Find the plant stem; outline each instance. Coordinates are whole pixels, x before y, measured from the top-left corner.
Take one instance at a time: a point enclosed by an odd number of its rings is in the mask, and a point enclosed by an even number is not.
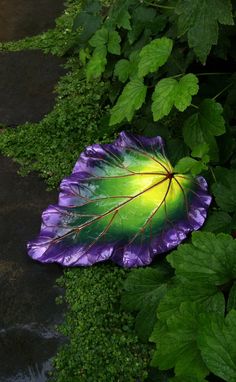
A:
[[[195,108],[198,109],[200,108],[198,106],[191,103],[190,105]]]
[[[212,98],[212,100],[216,100],[216,98],[217,98],[224,92],[234,84],[232,83],[231,83],[224,88]]]
[[[145,4],[155,7],[159,8],[168,9],[172,10],[176,8],[175,7],[167,6],[154,3],[148,2],[149,1],[144,1]]]

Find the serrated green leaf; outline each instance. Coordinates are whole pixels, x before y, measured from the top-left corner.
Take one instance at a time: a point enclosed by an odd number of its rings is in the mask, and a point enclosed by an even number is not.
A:
[[[132,28],[128,33],[128,39],[130,44],[133,44],[138,38],[143,31],[146,25],[150,23],[155,19],[156,15],[157,14],[155,9],[141,5],[140,5],[133,11],[132,18]]]
[[[230,290],[227,303],[227,312],[228,312],[233,309],[236,309],[236,282],[234,282]]]
[[[131,27],[130,20],[131,16],[129,12],[126,10],[124,10],[118,15],[117,20],[117,25],[120,29],[121,27],[127,30],[131,30],[132,29]]]
[[[134,311],[139,312],[136,318],[136,329],[140,338],[143,340],[148,340],[156,320],[156,313],[157,307],[166,290],[168,281],[172,275],[172,271],[170,267],[165,265],[159,266],[160,267],[141,269],[137,269],[130,272],[124,284],[124,291],[121,302],[123,307],[124,308],[129,311]]]
[[[90,38],[97,30],[100,27],[102,20],[101,16],[82,12],[78,15],[77,15],[74,21],[73,28],[74,31],[78,29],[78,28],[82,28],[82,30],[79,35],[78,39],[80,44],[83,44],[87,42]]]
[[[199,380],[203,379],[209,372],[203,361],[197,345],[197,338],[199,326],[198,316],[199,314],[199,307],[195,304],[189,302],[181,304],[176,314],[171,316],[167,319],[165,324],[160,320],[155,327],[150,340],[156,343],[157,349],[154,354],[152,362],[152,366],[158,366],[162,371],[174,367],[176,376],[190,377],[194,375]]]
[[[218,30],[219,28],[218,23],[229,25],[233,25],[234,23],[232,13],[232,5],[230,0],[220,1],[222,0],[195,0],[194,2],[187,0],[179,0],[175,12],[179,15],[178,26],[179,35],[187,34],[189,46],[194,49],[195,53],[202,63],[205,63],[207,57],[210,52],[212,45],[216,45],[218,40]]]
[[[114,71],[114,75],[118,77],[119,81],[124,82],[126,82],[130,75],[130,70],[131,64],[130,66],[130,61],[125,59],[121,59],[116,63]]]
[[[179,246],[177,250],[173,252],[168,256],[167,260],[175,269],[177,276],[189,281],[194,280],[197,282],[207,283],[220,286],[231,281],[236,275],[236,264],[235,260],[236,246],[236,241],[229,235],[221,233],[217,235],[207,232],[194,232],[192,235],[192,244],[184,244]]]
[[[225,318],[220,315],[214,314],[201,314],[201,328],[199,331],[197,342],[200,349],[202,357],[209,370],[217,376],[228,382],[235,382],[236,378],[236,310],[231,310]]]
[[[224,211],[229,212],[235,212],[236,210],[236,170],[231,170],[224,168],[219,168],[216,170],[217,178],[217,183],[213,183],[212,190],[216,200],[217,205]]]
[[[206,154],[209,152],[209,145],[206,143],[202,143],[194,147],[194,149],[193,149],[191,154],[192,156],[197,158],[201,158]]]
[[[140,109],[145,100],[147,90],[147,86],[145,86],[142,80],[138,79],[134,79],[129,82],[124,88],[122,93],[119,98],[115,106],[112,108],[111,113],[110,125],[113,125],[119,123],[126,118],[130,123],[136,110]]]
[[[174,103],[175,107],[180,111],[184,111],[191,103],[192,99],[192,96],[198,93],[199,88],[198,83],[198,78],[193,74],[189,73],[182,77],[181,78],[178,84],[178,93]]]
[[[140,61],[138,67],[138,76],[142,77],[150,73],[157,71],[159,67],[164,65],[170,56],[173,44],[172,40],[166,37],[163,37],[158,39],[152,40],[150,43],[143,47],[140,53]]]
[[[200,174],[202,171],[207,169],[207,166],[203,163],[190,157],[184,157],[180,159],[174,168],[174,172],[179,173],[186,173],[190,172],[193,176]]]
[[[223,109],[221,105],[215,101],[210,99],[206,99],[202,101],[199,107],[199,110],[188,118],[185,122],[183,128],[183,135],[185,143],[193,150],[199,145],[206,144],[209,146],[209,154],[212,160],[218,160],[218,150],[216,142],[214,136],[219,136],[225,133],[225,122],[222,116]]]
[[[203,227],[203,231],[213,232],[214,233],[219,233],[221,232],[226,233],[230,233],[231,231],[232,220],[231,216],[227,213],[222,211],[213,211],[207,218],[207,219]]]
[[[197,303],[200,309],[204,311],[214,312],[214,311],[223,315],[225,310],[225,302],[223,293],[218,289],[215,285],[208,282],[200,283],[193,280],[178,279],[173,285],[167,292],[164,297],[160,302],[157,314],[159,319],[164,321],[168,319],[171,315],[175,315],[179,308],[182,302],[193,302]]]
[[[108,52],[112,53],[113,54],[120,55],[120,43],[121,39],[119,33],[116,31],[109,31],[108,44]]]
[[[153,102],[152,105],[152,109],[154,121],[156,121],[169,114],[174,105],[178,110],[183,111],[191,104],[192,96],[198,93],[198,80],[195,75],[190,73],[184,76],[178,81],[172,78],[168,78],[160,80],[156,86],[152,98]]]
[[[109,36],[109,31],[104,27],[100,29],[96,31],[96,32],[93,36],[89,41],[89,44],[93,47],[100,47],[106,44],[107,44]]]
[[[87,65],[86,70],[86,77],[88,81],[90,81],[96,78],[99,78],[103,72],[104,72],[107,61],[106,57],[107,53],[106,47],[104,46],[100,46],[94,50],[92,58],[90,60]]]

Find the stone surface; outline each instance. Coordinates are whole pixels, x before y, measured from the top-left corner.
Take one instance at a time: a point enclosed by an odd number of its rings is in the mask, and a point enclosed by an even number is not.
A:
[[[45,55],[39,51],[22,51],[20,52],[0,53],[0,124],[14,127],[25,122],[36,122],[42,119],[44,115],[50,112],[55,102],[55,95],[54,88],[59,79],[65,72],[62,66],[64,59],[49,55]]]
[[[1,42],[21,39],[25,37],[35,35],[47,30],[55,25],[55,18],[61,14],[64,8],[64,0],[0,0],[0,40]]]

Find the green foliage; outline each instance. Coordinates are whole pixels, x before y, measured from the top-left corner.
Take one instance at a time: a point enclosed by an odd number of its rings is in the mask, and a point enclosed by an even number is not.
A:
[[[162,369],[168,369],[174,367],[176,376],[181,376],[188,377],[195,376],[197,381],[202,379],[209,374],[208,370],[202,359],[201,353],[197,344],[197,338],[200,324],[198,315],[199,310],[197,305],[188,303],[182,303],[175,315],[171,315],[165,322],[159,321],[154,329],[150,340],[157,343],[157,348],[152,361],[152,366],[158,366]]]
[[[150,73],[157,71],[158,69],[166,63],[171,53],[173,42],[169,38],[163,37],[162,38],[153,40],[148,44],[143,47],[140,52],[140,59],[138,67],[138,76],[143,77]]]
[[[219,315],[213,314],[206,314],[201,317],[201,334],[198,338],[198,343],[204,362],[213,373],[228,382],[234,382],[236,374],[236,310],[231,310],[225,318]]]
[[[84,269],[76,269],[65,272],[64,276],[59,284],[66,289],[65,301],[69,306],[70,310],[61,329],[63,334],[71,340],[60,351],[55,360],[55,369],[54,379],[58,382],[71,381],[92,382],[122,382],[144,380],[149,359],[149,346],[140,344],[134,331],[134,318],[120,309],[119,301],[123,282],[128,271],[106,264]]]
[[[139,336],[144,341],[148,339],[153,329],[154,324],[156,320],[156,311],[160,301],[167,289],[167,281],[171,274],[170,268],[165,263],[161,267],[141,269],[135,270],[129,274],[124,284],[125,293],[122,299],[122,305],[126,310],[139,312],[136,318],[136,329]]]
[[[236,212],[236,170],[231,170],[224,168],[217,168],[216,171],[217,176],[218,180],[217,182],[213,184],[212,189],[217,204],[223,211],[228,212]]]
[[[191,104],[192,96],[198,93],[198,80],[196,76],[192,74],[187,74],[178,81],[172,78],[161,79],[156,86],[152,97],[153,99],[152,109],[154,121],[157,121],[165,116],[169,114],[174,105],[178,110],[183,111]]]
[[[145,100],[147,88],[144,84],[142,80],[137,78],[138,79],[131,80],[124,88],[122,93],[119,98],[117,104],[113,107],[110,121],[110,125],[116,124],[120,122],[125,118],[130,122],[136,110],[140,109]]]
[[[212,159],[217,161],[219,156],[217,144],[214,136],[219,136],[225,133],[225,123],[224,119],[222,115],[223,109],[221,105],[213,100],[209,99],[204,99],[200,105],[198,112],[194,113],[185,121],[183,128],[183,137],[186,144],[193,150],[200,144],[207,144],[209,147],[209,154]]]
[[[176,12],[179,16],[178,21],[178,33],[180,36],[187,33],[189,47],[193,48],[197,56],[204,65],[207,57],[210,52],[212,45],[216,45],[218,40],[219,27],[218,23],[228,25],[232,25],[234,24],[232,12],[232,6],[230,0],[221,1],[217,0],[196,0],[192,2],[189,0],[179,0],[177,3]]]

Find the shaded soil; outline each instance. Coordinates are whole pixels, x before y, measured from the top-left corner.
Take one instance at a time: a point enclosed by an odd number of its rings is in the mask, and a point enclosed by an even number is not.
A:
[[[15,126],[27,122],[37,122],[42,119],[44,115],[51,111],[55,102],[55,96],[54,89],[55,85],[58,81],[59,77],[65,74],[65,70],[61,66],[64,60],[55,56],[45,55],[39,51],[25,51],[21,52],[12,52],[8,53],[0,52],[0,123],[9,126]]]
[[[35,376],[31,378],[28,373],[33,372],[41,373],[50,358],[54,355],[61,340],[55,332],[54,325],[62,320],[62,307],[55,304],[55,299],[62,291],[55,285],[55,281],[62,273],[62,269],[56,265],[45,266],[30,259],[27,254],[26,247],[26,242],[38,234],[41,222],[41,214],[48,204],[57,202],[57,192],[47,192],[45,184],[33,174],[23,178],[17,175],[17,166],[11,160],[1,157],[0,162],[0,366],[0,381],[10,380],[28,381],[27,376],[33,381],[37,380]],[[18,374],[24,377],[15,379]],[[46,380],[40,377],[40,381]]]
[[[36,35],[50,28],[54,27],[55,23],[55,18],[59,16],[63,12],[64,6],[64,0],[0,0],[0,40],[1,42],[21,39],[28,36]]]

